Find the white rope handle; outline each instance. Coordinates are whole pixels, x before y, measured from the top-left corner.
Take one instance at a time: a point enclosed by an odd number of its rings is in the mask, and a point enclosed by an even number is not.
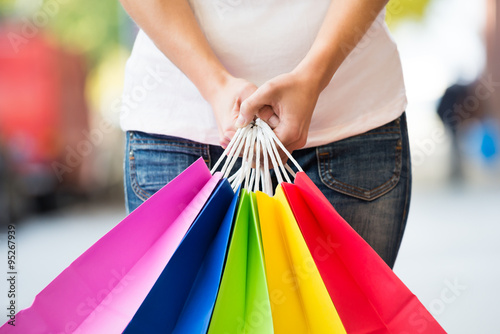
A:
[[[272,138],[269,138],[268,140],[271,144],[272,152],[273,152],[278,163],[279,169],[274,171],[276,172],[274,173],[281,173],[289,184],[290,183],[292,182],[289,177],[287,171],[284,166],[280,155],[275,143]]]
[[[226,158],[227,158],[223,166],[221,171],[224,178],[227,178],[231,171],[231,170],[239,155],[245,138],[246,133],[249,127],[246,127],[242,129],[241,128],[236,131],[235,135],[226,148],[223,153],[214,166],[211,171],[212,174],[214,174],[221,162]]]
[[[224,159],[226,159],[221,170],[224,178],[227,178],[231,185],[232,189],[236,191],[240,185],[244,184],[244,188],[254,192],[261,190],[271,196],[273,195],[273,190],[270,169],[271,164],[279,183],[287,182],[291,183],[290,174],[294,180],[296,173],[288,164],[284,164],[280,156],[278,148],[282,150],[298,171],[302,172],[302,168],[286,149],[269,125],[260,119],[257,119],[244,128],[239,128],[223,153],[214,166],[211,171],[213,175]],[[242,160],[241,167],[230,176],[232,170],[236,162],[241,154]],[[255,160],[255,169],[253,166]]]
[[[252,127],[252,136],[250,141],[250,145],[249,156],[247,164],[248,164],[247,172],[245,176],[245,189],[249,189],[251,182],[250,180],[253,162],[255,146],[256,138],[258,131],[256,127]]]
[[[258,139],[262,148],[262,154],[264,162],[264,167],[261,174],[262,180],[262,191],[271,196],[272,196],[272,183],[270,175],[269,167],[269,163],[268,159],[269,159],[268,151],[264,136],[262,134],[262,130],[259,126],[258,129]]]
[[[247,155],[248,155],[251,138],[251,133],[247,132],[247,136],[244,139],[244,148],[243,152],[241,165],[240,170],[240,176],[237,180],[235,186],[237,189],[239,183],[241,185],[246,175],[246,171],[248,168],[247,163],[248,165],[248,160]]]
[[[270,136],[286,155],[290,161],[294,164],[298,171],[302,172],[303,171],[299,164],[298,163],[288,151],[281,142],[273,131],[268,124],[260,119],[257,119],[256,122],[263,130],[266,134]]]
[[[235,135],[226,148],[223,153],[218,160],[211,170],[211,174],[214,174],[216,170],[220,164],[226,157],[226,156],[230,156],[233,151],[233,146],[234,148],[237,144],[236,142],[240,140],[241,136],[241,133],[244,129],[240,128],[236,131]]]
[[[223,177],[226,178],[228,177],[241,152],[242,149],[246,141],[246,133],[248,132],[248,128],[245,128],[241,133],[240,138],[237,138],[237,140],[234,147],[236,148],[236,144],[238,144],[235,152],[230,152],[230,156],[231,158],[227,160],[226,161],[223,168],[222,169]]]
[[[249,183],[251,174],[253,158],[253,153],[257,132],[256,134],[256,129],[253,125],[248,132],[245,139],[244,152],[242,158],[242,163],[239,171],[239,177],[231,184],[234,191],[244,182],[244,189],[249,189]]]
[[[268,153],[277,179],[280,184],[284,182],[280,172],[277,160],[275,156],[275,154],[272,147],[272,140],[268,137],[264,135],[263,136],[264,142],[266,143],[267,147],[267,153]]]
[[[262,167],[260,165],[261,143],[257,135],[256,146],[256,167],[255,176],[256,174],[255,181],[252,192],[256,192],[260,190],[260,188],[261,172],[260,168]],[[256,129],[257,133],[260,130]]]

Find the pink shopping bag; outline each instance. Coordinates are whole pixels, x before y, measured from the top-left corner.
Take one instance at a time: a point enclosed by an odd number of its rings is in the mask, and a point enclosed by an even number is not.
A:
[[[221,179],[221,174],[212,175],[202,159],[199,159],[176,178],[160,190],[129,215],[79,257],[36,296],[32,306],[16,314],[15,327],[6,323],[0,329],[0,333],[21,333],[25,334],[44,333],[121,333],[125,328],[145,298],[200,211]]]

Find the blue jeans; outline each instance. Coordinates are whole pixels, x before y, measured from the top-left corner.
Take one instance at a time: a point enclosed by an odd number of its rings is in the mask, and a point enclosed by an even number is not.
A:
[[[411,192],[411,167],[406,118],[404,113],[400,118],[380,127],[359,135],[318,147],[297,150],[292,154],[307,174],[342,216],[375,250],[392,269],[401,243],[407,219]],[[125,164],[125,196],[127,209],[129,213],[184,170],[201,156],[210,168],[217,160],[223,152],[221,147],[199,143],[180,138],[131,131],[127,133]]]

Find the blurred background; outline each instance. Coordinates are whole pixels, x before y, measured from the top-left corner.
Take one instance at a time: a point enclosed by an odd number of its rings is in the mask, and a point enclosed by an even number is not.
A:
[[[137,29],[117,1],[84,0],[0,0],[0,251],[7,254],[6,237],[8,224],[16,225],[18,281],[17,310],[30,306],[35,297],[53,278],[125,216],[122,182],[122,156],[124,137],[118,124],[124,66],[131,49]],[[391,0],[387,8],[387,22],[400,49],[409,102],[407,112],[413,160],[414,188],[408,224],[395,271],[449,333],[500,333],[500,326],[496,318],[500,311],[499,267],[500,244],[496,239],[500,230],[500,0]],[[7,305],[7,286],[0,281],[0,308]]]

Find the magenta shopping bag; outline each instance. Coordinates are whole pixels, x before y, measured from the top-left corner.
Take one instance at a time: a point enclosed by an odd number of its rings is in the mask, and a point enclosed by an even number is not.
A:
[[[237,208],[239,193],[235,194],[228,181],[224,179],[214,192],[203,209],[198,216],[146,298],[128,325],[123,334],[146,333],[150,334],[187,333],[206,333],[207,331],[219,288],[235,213]]]
[[[31,307],[21,311],[16,316],[15,327],[6,323],[0,329],[0,333],[20,333],[25,334],[44,333],[121,333],[125,328],[140,306],[195,219],[221,179],[221,174],[216,173],[213,177],[201,157],[180,175],[165,186],[123,220],[79,257],[43,290],[36,297]]]

